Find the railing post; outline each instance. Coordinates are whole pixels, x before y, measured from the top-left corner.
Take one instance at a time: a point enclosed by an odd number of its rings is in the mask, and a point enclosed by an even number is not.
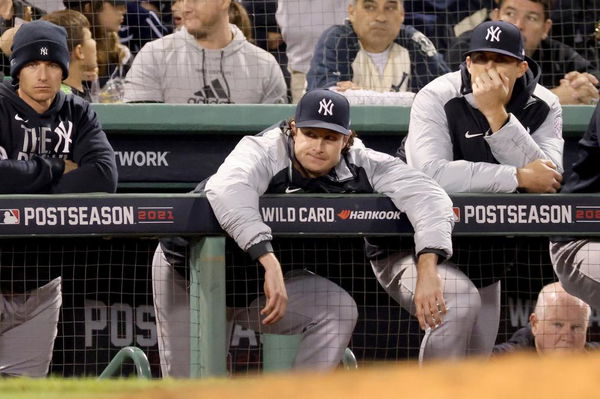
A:
[[[131,346],[122,348],[100,375],[98,378],[103,379],[109,378],[113,376],[118,372],[124,361],[128,358],[134,362],[138,378],[151,379],[151,372],[148,360],[145,354],[141,349]]]
[[[226,376],[226,341],[227,337],[226,326],[225,291],[225,237],[205,237],[198,240],[192,240],[190,251],[190,355],[190,377]]]

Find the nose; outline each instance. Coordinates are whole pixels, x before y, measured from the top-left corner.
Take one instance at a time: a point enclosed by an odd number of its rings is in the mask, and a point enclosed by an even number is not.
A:
[[[192,1],[194,0],[183,0],[182,3],[182,9],[183,13],[187,14],[191,12],[192,10]]]
[[[523,31],[525,27],[525,24],[524,17],[517,17],[519,18],[515,18],[513,24],[518,27],[520,31]]]
[[[39,65],[38,72],[38,79],[41,81],[46,81],[48,77],[48,67],[46,64],[42,63]]]

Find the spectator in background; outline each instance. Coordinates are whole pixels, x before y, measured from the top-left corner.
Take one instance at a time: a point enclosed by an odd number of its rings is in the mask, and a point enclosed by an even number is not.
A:
[[[524,48],[519,28],[507,22],[491,21],[479,25],[473,33],[465,61],[460,71],[449,73],[434,80],[418,93],[411,108],[409,130],[406,141],[407,163],[433,178],[449,193],[511,193],[519,190],[536,193],[554,193],[560,188],[563,149],[561,108],[556,97],[537,82],[538,65],[524,61]],[[455,248],[468,248],[468,259],[451,259],[459,268],[446,267],[444,288],[449,310],[447,316],[449,322],[427,332],[421,347],[421,358],[459,357],[471,354],[490,355],[498,332],[500,313],[500,280],[506,272],[506,260],[494,259],[494,250],[503,244],[502,237],[454,239]],[[411,307],[411,294],[418,295],[419,271],[415,269],[410,256],[392,253],[372,260],[372,266],[380,282],[400,304],[414,313],[418,308]]]
[[[177,32],[147,44],[137,55],[127,75],[125,86],[125,102],[136,102],[196,103],[200,104],[219,103],[286,103],[286,87],[280,68],[272,55],[247,41],[240,29],[229,22],[230,0],[184,0],[184,28]]]
[[[282,37],[286,45],[287,65],[291,75],[290,85],[292,102],[296,103],[304,93],[306,89],[306,76],[309,70],[315,47],[322,33],[328,28],[336,24],[342,24],[347,14],[347,6],[353,0],[277,0],[276,20],[280,27]]]
[[[66,30],[46,21],[35,21],[24,25],[15,33],[11,58],[11,74],[13,81],[0,84],[0,108],[4,117],[0,122],[0,194],[25,194],[103,192],[115,192],[117,183],[117,173],[114,153],[94,113],[87,102],[76,96],[66,95],[60,91],[61,82],[69,76],[69,55]],[[46,263],[39,253],[30,253],[31,242],[24,244],[9,239],[0,249],[0,373],[12,375],[45,376],[51,360],[60,307],[62,302],[60,268],[41,267]]]
[[[121,40],[121,44],[127,47],[133,55],[137,54],[144,45],[149,42],[163,37],[172,32],[169,28],[163,24],[161,20],[155,11],[147,9],[141,2],[134,0],[126,2],[126,10],[123,23],[118,33]]]
[[[61,89],[63,92],[76,95],[83,98],[87,101],[91,101],[89,90],[84,86],[83,82],[97,79],[98,69],[96,47],[96,43],[92,36],[89,23],[83,14],[73,10],[61,10],[45,15],[42,19],[63,27],[67,33],[67,43],[70,54],[69,71],[69,75],[63,82]]]
[[[286,53],[286,45],[282,37],[281,32],[276,20],[277,0],[244,0],[240,2],[248,12],[253,28],[253,43],[272,54],[275,58],[280,66],[288,89],[288,100],[292,97],[289,90],[290,82],[290,73],[288,69],[288,59]],[[302,19],[295,22],[301,23]]]
[[[512,352],[523,350],[534,350],[540,354],[558,351],[583,351],[587,349],[597,349],[598,343],[586,343],[586,335],[591,311],[590,306],[581,300],[568,294],[559,283],[553,283],[543,287],[538,296],[534,312],[529,317],[530,325],[522,328],[515,332],[507,342],[495,346],[493,352],[496,354]]]
[[[41,9],[31,6],[29,2],[25,2],[20,0],[2,0],[0,3],[0,34],[2,37],[0,40],[0,59],[2,76],[10,76],[10,70],[9,57],[11,52],[10,47],[12,44],[12,37],[15,31],[10,28],[18,27],[23,23],[38,19],[46,12]]]
[[[403,25],[404,17],[403,1],[399,0],[355,0],[348,8],[349,18],[345,25],[335,25],[324,32],[316,46],[307,78],[308,90],[318,87],[333,89],[343,93],[353,103],[410,105],[416,92],[436,77],[449,72],[449,68],[428,38],[412,27]]]
[[[597,86],[600,72],[591,62],[580,55],[572,48],[558,41],[548,37],[552,24],[549,14],[553,0],[499,0],[497,9],[492,10],[491,20],[501,20],[513,23],[520,29],[524,38],[526,55],[540,65],[541,69],[540,84],[548,88],[558,96],[562,105],[573,104],[588,104],[595,103],[599,98]],[[464,61],[464,54],[467,50],[472,31],[467,31],[457,38],[447,54],[448,61],[453,69],[457,69],[459,64]]]
[[[126,0],[112,0],[108,1],[100,0],[65,0],[66,7],[80,12],[85,15],[92,27],[92,35],[97,44],[97,57],[99,72],[99,79],[100,87],[104,87],[110,78],[119,77],[123,74],[124,65],[128,62],[131,56],[130,50],[126,46],[121,45],[118,34],[123,20],[126,9]]]
[[[242,32],[242,33],[249,42],[254,43],[253,32],[253,26],[247,11],[244,6],[236,1],[231,1],[228,13],[229,17],[229,23],[236,25]]]

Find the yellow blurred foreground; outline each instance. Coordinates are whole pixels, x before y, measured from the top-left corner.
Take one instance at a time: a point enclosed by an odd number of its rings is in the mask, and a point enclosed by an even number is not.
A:
[[[354,371],[342,371],[326,374],[274,374],[262,376],[227,379],[215,379],[203,380],[177,388],[155,388],[138,393],[122,396],[123,399],[234,399],[268,399],[351,398],[470,399],[494,398],[503,399],[517,398],[538,399],[562,398],[567,399],[600,398],[600,353],[577,355],[557,355],[541,358],[534,354],[507,356],[490,361],[474,360],[469,361],[431,364],[420,368],[413,363],[389,364],[364,368]]]

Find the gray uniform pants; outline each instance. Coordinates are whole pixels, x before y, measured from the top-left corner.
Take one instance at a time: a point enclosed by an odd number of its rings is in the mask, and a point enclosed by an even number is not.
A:
[[[561,284],[566,292],[581,299],[595,309],[600,309],[600,241],[585,239],[566,242],[550,242],[550,253],[552,264]]]
[[[61,278],[59,277],[41,287],[23,294],[0,294],[0,373],[18,376],[43,377],[48,373],[49,365],[52,358],[53,345],[56,338],[60,307],[62,303],[61,286]]]
[[[351,296],[340,287],[326,279],[307,272],[286,274],[285,281],[288,298],[288,304],[285,316],[274,325],[266,326],[261,324],[260,312],[265,302],[265,296],[260,296],[246,308],[228,308],[227,317],[231,327],[235,323],[258,332],[284,335],[301,334],[300,346],[293,363],[293,369],[326,370],[334,368],[339,364],[348,345],[358,317],[357,307]],[[190,377],[190,356],[189,335],[190,325],[188,292],[185,279],[169,265],[159,246],[154,256],[152,274],[159,352],[163,376],[180,377]],[[230,335],[232,329],[228,328]]]
[[[442,324],[434,329],[428,328],[421,344],[419,357],[420,361],[438,358],[458,358],[473,354],[487,356],[491,354],[496,338],[499,326],[500,310],[500,282],[478,290],[466,275],[448,261],[438,265],[438,271],[443,283],[443,294],[447,309],[447,313]],[[414,294],[417,278],[416,258],[411,254],[397,253],[386,258],[370,262],[378,280],[389,295],[414,316],[416,312],[414,301]]]

